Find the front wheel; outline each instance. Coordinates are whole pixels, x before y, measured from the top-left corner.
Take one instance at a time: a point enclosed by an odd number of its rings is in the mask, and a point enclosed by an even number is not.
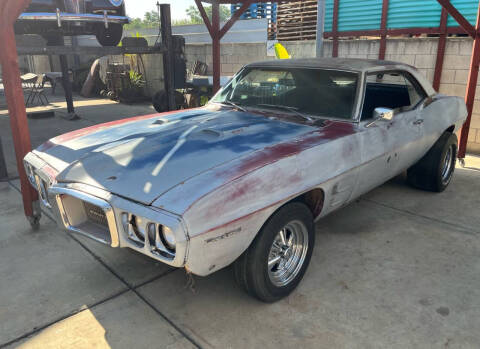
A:
[[[423,158],[421,159],[407,171],[407,181],[413,186],[425,190],[437,192],[441,192],[446,189],[450,182],[454,172],[456,161],[458,141],[456,135],[445,131],[442,135]]]
[[[98,26],[96,32],[96,37],[99,43],[103,46],[117,46],[122,39],[123,31],[123,26],[120,24],[115,24],[111,23],[107,29],[103,24]]]
[[[267,222],[257,235],[251,245],[234,264],[234,272],[237,283],[241,286],[251,295],[265,302],[273,302],[286,296],[295,289],[303,277],[311,258],[315,239],[313,217],[307,206],[299,202],[293,202],[279,209]]]

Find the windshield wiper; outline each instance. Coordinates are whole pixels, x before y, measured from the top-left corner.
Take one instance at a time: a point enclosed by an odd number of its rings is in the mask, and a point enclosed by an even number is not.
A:
[[[247,112],[247,110],[243,107],[231,101],[224,101],[220,103],[223,104],[235,107],[236,108],[239,110],[244,111],[242,112]]]
[[[279,109],[286,110],[292,112],[296,115],[301,117],[306,120],[310,121],[314,121],[314,119],[309,116],[302,113],[298,111],[298,108],[289,106],[282,105],[268,104],[256,104],[261,107],[266,107]]]

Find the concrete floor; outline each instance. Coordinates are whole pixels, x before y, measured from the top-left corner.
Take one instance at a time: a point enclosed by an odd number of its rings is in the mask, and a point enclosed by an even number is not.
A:
[[[85,238],[68,234],[57,228],[48,217],[43,217],[40,231],[32,232],[23,214],[17,180],[0,183],[0,348],[107,347],[117,348],[150,347],[184,348],[195,347],[240,348],[251,347],[318,348],[479,348],[480,338],[480,158],[467,157],[466,168],[457,168],[451,185],[441,194],[423,192],[408,187],[400,176],[318,223],[316,245],[310,266],[300,286],[287,298],[274,304],[263,304],[247,296],[235,285],[230,267],[204,278],[196,278],[195,293],[187,287],[184,270],[174,270],[127,249],[112,249]],[[104,118],[138,112],[117,104],[89,105],[88,118],[72,122],[58,118],[30,121],[35,140],[47,137],[65,125],[72,129]]]

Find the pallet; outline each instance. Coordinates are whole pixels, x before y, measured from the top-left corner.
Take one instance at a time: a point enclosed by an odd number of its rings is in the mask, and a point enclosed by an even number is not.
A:
[[[297,1],[286,1],[278,3],[277,12],[276,35],[276,39],[284,41],[312,40],[316,38],[317,12],[317,0],[299,0]]]

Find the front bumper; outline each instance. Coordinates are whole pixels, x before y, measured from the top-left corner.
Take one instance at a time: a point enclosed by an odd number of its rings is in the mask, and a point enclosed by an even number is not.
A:
[[[174,267],[181,267],[185,265],[188,243],[188,235],[182,219],[178,216],[162,210],[137,203],[123,198],[96,187],[78,183],[59,183],[55,181],[56,171],[33,153],[28,153],[24,160],[27,173],[30,182],[39,193],[42,206],[55,216],[58,225],[73,233],[80,234],[113,247],[127,247]],[[153,223],[157,227],[168,227],[175,234],[176,244],[174,252],[168,250],[158,243],[156,237],[150,240],[147,227]],[[139,222],[143,222],[143,226],[138,226],[138,230],[144,232],[143,240],[136,235],[132,234],[130,224],[124,221],[125,214],[137,217]]]
[[[120,24],[125,24],[129,23],[129,18],[125,16],[110,15],[106,10],[101,14],[79,13],[71,13],[61,12],[57,9],[57,13],[39,12],[30,12],[22,13],[18,18],[19,21],[31,21],[52,22],[56,22],[59,28],[61,27],[63,22],[73,22],[98,23],[102,23],[108,28],[109,23]]]

